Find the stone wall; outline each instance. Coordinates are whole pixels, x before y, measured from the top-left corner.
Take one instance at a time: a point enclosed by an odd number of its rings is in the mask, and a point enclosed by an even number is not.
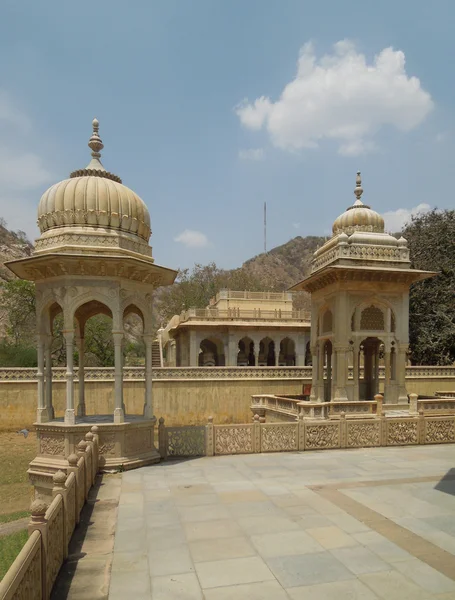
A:
[[[168,425],[188,425],[205,423],[208,416],[215,416],[218,423],[243,423],[251,421],[251,395],[262,394],[288,395],[302,393],[302,385],[311,383],[311,367],[255,368],[239,368],[221,367],[217,368],[183,368],[155,369],[153,385],[154,412],[157,417],[164,417]],[[0,428],[5,429],[17,429],[31,425],[35,419],[37,399],[36,373],[34,369],[0,369]],[[406,385],[409,393],[417,393],[421,395],[433,395],[437,391],[455,390],[455,367],[412,367],[407,369]],[[88,414],[107,414],[113,412],[113,382],[112,369],[87,369],[87,379],[85,385],[87,410]],[[128,414],[138,414],[142,413],[144,398],[144,386],[141,369],[125,368],[124,398]],[[55,369],[53,388],[54,405],[57,416],[63,416],[65,404],[65,392],[64,369]],[[76,384],[75,398],[78,393]]]

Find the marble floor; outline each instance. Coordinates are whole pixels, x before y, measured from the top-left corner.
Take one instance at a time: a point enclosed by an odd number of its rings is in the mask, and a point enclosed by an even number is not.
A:
[[[455,445],[427,446],[211,457],[169,462],[124,473],[122,477],[109,596],[110,600],[122,600],[126,598],[162,600],[282,600],[286,599],[337,600],[396,600],[455,599]]]

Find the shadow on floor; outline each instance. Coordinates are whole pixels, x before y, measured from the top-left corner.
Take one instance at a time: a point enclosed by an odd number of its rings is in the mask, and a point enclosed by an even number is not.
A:
[[[91,587],[99,575],[101,565],[99,560],[91,560],[93,544],[93,528],[97,529],[97,524],[102,521],[115,511],[119,501],[101,500],[98,497],[102,488],[106,485],[103,477],[98,475],[94,486],[90,490],[88,499],[82,510],[79,523],[75,529],[69,545],[68,557],[61,567],[52,591],[51,600],[65,600],[69,598],[86,598],[91,600],[96,597],[97,599],[108,598],[108,590],[103,591],[103,586],[96,586],[96,595],[92,595],[95,586]]]
[[[435,487],[436,490],[455,496],[455,468],[451,468],[446,474],[438,483]]]

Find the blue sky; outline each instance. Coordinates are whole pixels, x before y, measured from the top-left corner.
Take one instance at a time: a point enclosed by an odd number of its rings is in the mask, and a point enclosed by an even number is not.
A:
[[[263,250],[262,204],[267,201],[269,249],[299,235],[327,235],[336,216],[352,203],[356,170],[362,171],[365,202],[385,215],[392,230],[417,207],[453,208],[455,78],[453,65],[455,5],[448,0],[436,0],[432,3],[351,1],[192,0],[67,2],[3,0],[0,26],[0,213],[12,229],[21,229],[36,238],[36,207],[45,188],[89,163],[88,140],[94,115],[100,120],[100,134],[104,143],[103,164],[144,199],[151,213],[153,253],[158,263],[175,268],[214,261],[221,267],[233,268]]]

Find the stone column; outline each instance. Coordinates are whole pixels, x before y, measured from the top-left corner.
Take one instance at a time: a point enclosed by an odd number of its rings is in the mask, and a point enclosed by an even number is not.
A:
[[[190,338],[189,359],[189,366],[194,367],[198,367],[198,342],[197,337],[195,331],[190,331],[189,340]]]
[[[275,353],[275,365],[276,367],[279,366],[280,345],[280,340],[274,339],[273,338]]]
[[[150,334],[145,334],[143,337],[145,344],[146,353],[145,360],[145,395],[143,415],[146,419],[151,419],[153,415],[152,385],[152,350],[153,336]]]
[[[359,342],[355,341],[352,349],[353,351],[353,400],[358,401],[359,399],[359,369],[360,365],[359,346]]]
[[[50,421],[50,416],[47,409],[45,399],[45,384],[44,361],[44,354],[45,336],[42,334],[37,334],[37,370],[38,392],[37,421],[40,423]]]
[[[85,342],[84,337],[80,336],[78,339],[79,357],[78,378],[79,384],[78,382],[79,403],[78,401],[77,415],[82,417],[86,416],[85,393]]]
[[[45,383],[45,387],[46,407],[48,412],[49,420],[51,420],[55,417],[53,405],[52,392],[52,379],[53,375],[52,370],[52,342],[53,338],[52,335],[47,335],[45,343],[45,368],[46,372]]]
[[[234,333],[229,332],[228,337],[228,357],[227,366],[237,366],[238,343]]]
[[[64,330],[63,335],[65,339],[66,347],[66,408],[64,420],[65,424],[70,425],[75,425],[74,392],[74,338],[75,334],[74,330]]]
[[[399,345],[397,350],[396,363],[396,377],[398,385],[398,404],[408,404],[408,398],[407,394],[405,381],[406,369],[406,356],[408,349],[408,345]]]
[[[114,387],[114,397],[115,401],[114,414],[114,423],[123,423],[125,416],[123,400],[123,359],[122,344],[124,336],[123,331],[114,331],[112,332],[114,344],[115,370],[114,379],[115,380]]]
[[[348,358],[349,346],[337,346],[334,348],[335,352],[335,359],[336,363],[335,367],[334,390],[334,401],[346,402],[348,399],[346,388],[348,377]]]

